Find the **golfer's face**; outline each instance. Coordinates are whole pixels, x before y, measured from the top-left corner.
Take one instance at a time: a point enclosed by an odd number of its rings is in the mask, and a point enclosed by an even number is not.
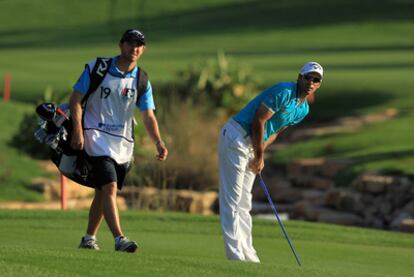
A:
[[[137,62],[140,57],[143,53],[145,48],[145,46],[140,43],[132,41],[126,41],[122,43],[120,43],[121,55],[128,60],[132,62]]]
[[[308,95],[310,95],[314,93],[320,87],[321,81],[321,77],[318,73],[312,72],[302,76],[301,76],[299,80],[301,85],[301,89]]]

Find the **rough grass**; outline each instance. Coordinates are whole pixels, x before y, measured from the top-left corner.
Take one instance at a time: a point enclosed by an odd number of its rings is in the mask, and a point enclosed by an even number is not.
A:
[[[0,243],[0,264],[2,268],[2,276],[93,276],[133,275],[146,276],[271,276],[275,274],[285,276],[410,276],[414,257],[414,247],[412,235],[364,229],[291,221],[284,223],[294,246],[304,265],[299,269],[276,221],[254,220],[254,244],[262,261],[261,265],[227,261],[224,256],[219,220],[217,216],[206,217],[193,215],[172,213],[152,213],[131,211],[122,213],[121,217],[126,234],[139,242],[141,249],[139,253],[131,255],[113,252],[113,239],[104,223],[98,237],[102,251],[96,252],[76,249],[86,224],[87,216],[86,211],[12,211],[0,210]]]

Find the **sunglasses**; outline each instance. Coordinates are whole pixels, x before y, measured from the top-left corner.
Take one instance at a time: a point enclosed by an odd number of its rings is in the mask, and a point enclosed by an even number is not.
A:
[[[309,75],[304,75],[304,79],[306,79],[308,81],[312,81],[314,83],[320,83],[321,79],[322,78],[313,77]]]

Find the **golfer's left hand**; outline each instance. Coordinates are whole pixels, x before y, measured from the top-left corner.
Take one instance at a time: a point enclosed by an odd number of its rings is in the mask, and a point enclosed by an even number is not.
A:
[[[155,157],[160,161],[162,161],[167,159],[168,154],[168,150],[165,145],[163,141],[160,141],[160,142],[156,144],[157,149],[158,153],[159,154]]]
[[[251,160],[249,164],[249,168],[256,174],[258,174],[263,170],[264,166],[264,159],[262,158],[256,158],[255,156],[255,158]]]

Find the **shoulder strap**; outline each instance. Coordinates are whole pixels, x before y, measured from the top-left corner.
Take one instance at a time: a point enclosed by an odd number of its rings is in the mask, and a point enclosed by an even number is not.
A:
[[[145,94],[148,83],[148,76],[147,74],[142,68],[138,67],[137,80],[137,94],[138,92],[136,103],[138,105],[140,97],[144,94]]]
[[[90,85],[88,90],[86,94],[83,98],[82,100],[82,104],[84,104],[87,100],[91,93],[93,93],[99,86],[102,82],[106,75],[109,70],[112,60],[111,58],[106,58],[98,57],[94,66],[90,74]]]

